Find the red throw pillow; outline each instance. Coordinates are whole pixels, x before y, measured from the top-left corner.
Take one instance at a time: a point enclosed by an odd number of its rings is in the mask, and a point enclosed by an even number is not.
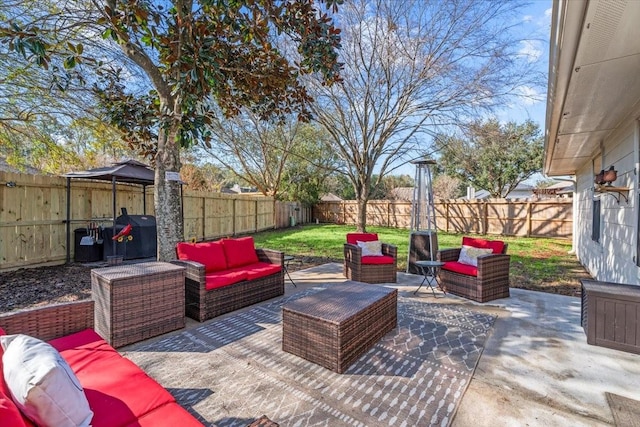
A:
[[[194,261],[203,264],[206,272],[213,272],[227,269],[227,264],[222,243],[219,241],[214,242],[188,243],[183,242],[178,243],[176,248],[178,259]]]
[[[462,246],[469,246],[477,248],[481,248],[485,249],[487,248],[492,249],[493,254],[501,254],[504,249],[504,242],[496,240],[490,240],[480,239],[468,237],[463,237]]]
[[[357,241],[366,242],[379,240],[378,237],[377,233],[348,233],[346,237],[347,239],[347,243],[355,245],[357,245]]]
[[[255,248],[253,237],[247,237],[232,239],[224,239],[222,240],[228,268],[233,268],[259,262],[259,260]]]

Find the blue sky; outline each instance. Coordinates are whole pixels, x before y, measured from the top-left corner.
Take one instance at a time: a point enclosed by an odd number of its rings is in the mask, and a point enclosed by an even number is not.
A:
[[[520,25],[516,28],[527,40],[521,43],[520,53],[530,58],[546,76],[548,72],[548,61],[552,0],[534,0],[524,9]],[[546,108],[546,84],[541,88],[536,89],[529,87],[522,87],[520,92],[524,95],[493,114],[502,122],[514,121],[520,124],[529,118],[537,124],[544,133]],[[408,164],[393,172],[396,174],[408,174],[413,177],[415,170],[413,165]],[[538,174],[525,182],[532,185],[544,177]]]

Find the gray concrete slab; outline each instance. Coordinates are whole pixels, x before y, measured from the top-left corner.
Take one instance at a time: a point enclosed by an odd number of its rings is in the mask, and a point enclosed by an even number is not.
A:
[[[423,299],[440,303],[472,305],[474,310],[489,311],[497,316],[492,333],[488,340],[473,377],[452,422],[452,427],[571,426],[611,426],[615,423],[604,392],[609,392],[640,401],[640,355],[588,345],[580,321],[581,302],[579,298],[515,289],[511,289],[511,297],[481,304],[436,291],[436,297],[424,286],[417,295],[412,294],[421,282],[422,276],[398,273],[398,283],[384,285],[396,287],[403,296]],[[284,292],[288,295],[320,284],[344,282],[341,264],[332,263],[290,273],[297,287],[286,280]],[[187,328],[200,324],[188,319]]]
[[[398,273],[398,284],[392,285],[404,296],[440,302],[471,305],[474,309],[490,311],[498,316],[472,379],[452,423],[452,427],[549,426],[611,426],[615,423],[604,392],[609,392],[640,401],[640,355],[589,345],[580,323],[581,303],[579,298],[517,289],[511,289],[511,297],[481,304],[436,291],[437,298],[433,297],[431,291],[423,287],[417,295],[413,295],[421,280],[421,276]],[[326,264],[312,269],[291,273],[299,288],[319,283],[343,281],[340,264]]]

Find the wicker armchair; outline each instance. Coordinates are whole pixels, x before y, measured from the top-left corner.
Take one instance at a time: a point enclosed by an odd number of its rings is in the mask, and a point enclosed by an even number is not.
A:
[[[347,233],[347,243],[344,244],[344,258],[343,273],[348,279],[360,282],[371,283],[396,283],[397,279],[397,247],[393,245],[382,243],[382,256],[362,256],[362,248],[356,245],[356,241],[375,241],[379,239],[376,233]]]
[[[477,275],[471,275],[449,270],[445,267],[441,268],[438,275],[441,288],[446,292],[467,298],[481,303],[510,296],[509,285],[510,256],[506,254],[507,244],[505,243],[502,252],[478,256],[477,261]],[[456,263],[459,258],[461,248],[438,250],[438,260],[445,263],[451,262]]]

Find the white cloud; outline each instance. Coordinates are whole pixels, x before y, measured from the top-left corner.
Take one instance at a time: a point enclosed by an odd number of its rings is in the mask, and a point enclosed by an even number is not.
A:
[[[519,86],[516,91],[522,105],[533,105],[538,103],[544,100],[545,95],[541,93],[537,90],[529,86]]]
[[[526,15],[522,18],[523,22],[529,23],[528,22],[534,21],[533,20],[534,17],[531,15]]]
[[[526,58],[530,62],[534,62],[538,60],[543,54],[540,41],[532,40],[525,40],[521,42],[522,46],[518,53]]]
[[[545,18],[550,19],[552,14],[552,8],[549,8],[545,10],[544,13]]]

